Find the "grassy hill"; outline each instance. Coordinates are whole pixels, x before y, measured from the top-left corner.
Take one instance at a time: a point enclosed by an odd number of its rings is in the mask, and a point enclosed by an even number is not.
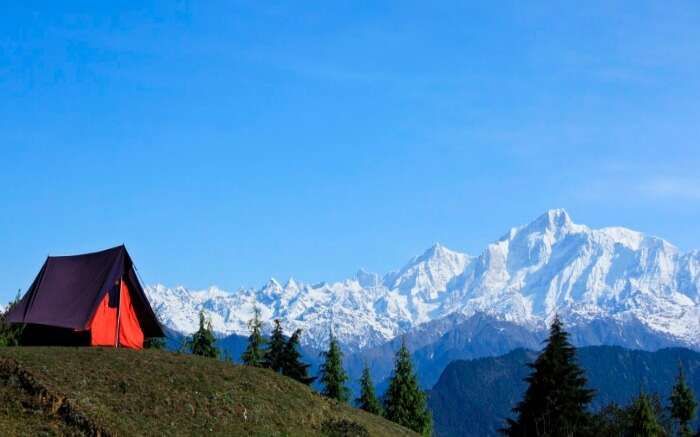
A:
[[[199,357],[152,350],[137,351],[94,348],[26,348],[0,348],[0,435],[114,435],[119,436],[160,435],[295,436],[300,435],[355,436],[407,436],[415,434],[381,418],[326,399],[301,384],[267,370],[250,368]]]

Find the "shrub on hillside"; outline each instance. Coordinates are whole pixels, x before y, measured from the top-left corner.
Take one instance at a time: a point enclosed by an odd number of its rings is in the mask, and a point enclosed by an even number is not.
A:
[[[9,346],[20,346],[23,327],[22,325],[12,325],[6,322],[6,316],[11,309],[20,301],[20,295],[19,291],[16,297],[0,315],[0,347]]]
[[[370,435],[365,427],[355,422],[345,419],[339,420],[328,420],[323,423],[321,429],[322,434],[327,437],[369,437]]]

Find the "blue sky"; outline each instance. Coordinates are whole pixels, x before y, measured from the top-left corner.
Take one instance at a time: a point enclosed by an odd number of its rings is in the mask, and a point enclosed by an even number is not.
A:
[[[26,2],[0,6],[0,277],[0,300],[28,286],[47,254],[80,253],[126,242],[146,281],[202,287],[214,284],[233,289],[291,276],[310,282],[345,278],[361,267],[380,272],[395,268],[437,241],[454,249],[476,254],[512,226],[528,222],[549,208],[565,207],[576,222],[595,226],[622,225],[666,238],[686,251],[700,246],[700,5],[697,1],[485,2],[108,2]]]

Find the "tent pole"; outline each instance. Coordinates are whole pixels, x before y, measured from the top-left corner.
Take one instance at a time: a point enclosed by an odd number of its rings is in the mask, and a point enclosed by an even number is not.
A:
[[[118,285],[118,301],[117,316],[116,325],[115,344],[115,348],[118,348],[119,342],[120,317],[121,303],[121,291],[122,279],[121,276]]]

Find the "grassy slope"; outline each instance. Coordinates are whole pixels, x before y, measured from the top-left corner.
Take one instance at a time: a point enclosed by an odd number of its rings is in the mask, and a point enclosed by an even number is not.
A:
[[[54,436],[79,435],[56,415],[47,414],[40,408],[32,406],[32,398],[26,392],[12,384],[0,383],[0,435],[7,436],[24,436],[28,437],[43,436]]]
[[[88,348],[27,348],[0,348],[0,360],[14,360],[51,393],[66,397],[91,423],[115,435],[133,436],[138,435],[320,435],[324,423],[345,419],[361,426],[374,436],[397,436],[414,434],[379,417],[324,399],[304,385],[266,370],[243,367],[205,358],[151,350],[137,351]],[[48,428],[46,435],[68,433],[52,416],[21,412],[20,390],[0,383],[0,396],[15,398],[13,412],[9,406],[0,412],[0,433],[5,435],[15,427]]]

